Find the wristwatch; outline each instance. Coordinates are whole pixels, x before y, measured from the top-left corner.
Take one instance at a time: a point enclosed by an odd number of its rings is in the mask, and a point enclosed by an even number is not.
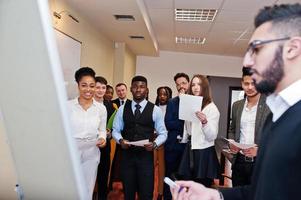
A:
[[[153,142],[153,148],[156,149],[158,148],[158,144],[157,146],[156,142]]]

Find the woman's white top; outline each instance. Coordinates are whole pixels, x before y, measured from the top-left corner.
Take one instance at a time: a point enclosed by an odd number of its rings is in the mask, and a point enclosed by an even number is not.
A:
[[[163,114],[163,117],[165,117],[167,105],[159,105],[159,107],[161,110]]]
[[[106,123],[107,113],[106,109],[104,105],[97,102],[93,99],[93,102],[91,106],[86,110],[85,111],[79,103],[78,98],[72,100],[68,101],[68,108],[70,120],[74,138],[87,139],[101,138],[106,139]]]
[[[212,102],[206,106],[202,111],[206,116],[207,118],[207,123],[203,126],[201,122],[193,122],[185,121],[184,132],[183,138],[187,138],[189,134],[190,136],[191,134],[191,149],[204,149],[209,147],[214,146],[214,142],[217,137],[218,133],[219,122],[220,114],[216,105]]]

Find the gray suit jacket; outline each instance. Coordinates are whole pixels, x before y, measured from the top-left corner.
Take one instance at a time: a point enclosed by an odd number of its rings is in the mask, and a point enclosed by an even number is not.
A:
[[[233,139],[237,142],[239,142],[240,138],[240,126],[242,113],[246,98],[235,102],[232,107],[232,118],[228,133],[229,139]],[[259,100],[257,110],[255,124],[255,144],[259,145],[260,144],[261,134],[261,130],[263,126],[266,119],[270,112],[270,110],[265,102],[266,100],[266,96],[262,94]],[[233,161],[234,163],[235,158],[235,156]]]

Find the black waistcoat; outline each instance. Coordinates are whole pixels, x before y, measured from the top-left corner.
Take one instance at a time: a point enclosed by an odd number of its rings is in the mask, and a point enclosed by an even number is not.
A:
[[[132,141],[136,141],[146,139],[152,139],[152,137],[154,133],[154,122],[152,118],[153,113],[154,105],[153,103],[147,102],[147,103],[143,111],[138,119],[135,119],[131,106],[132,101],[127,101],[124,108],[123,116],[124,124],[124,128],[122,132],[122,137],[127,140]]]

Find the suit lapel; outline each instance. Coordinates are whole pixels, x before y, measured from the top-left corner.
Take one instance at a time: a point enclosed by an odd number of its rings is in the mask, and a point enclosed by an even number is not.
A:
[[[241,118],[243,110],[243,109],[245,102],[245,98],[244,101],[241,101],[237,108],[237,109],[236,113],[237,112],[236,127],[236,133],[239,133],[234,135],[236,135],[236,137],[235,139],[238,143],[240,139],[240,130]]]

